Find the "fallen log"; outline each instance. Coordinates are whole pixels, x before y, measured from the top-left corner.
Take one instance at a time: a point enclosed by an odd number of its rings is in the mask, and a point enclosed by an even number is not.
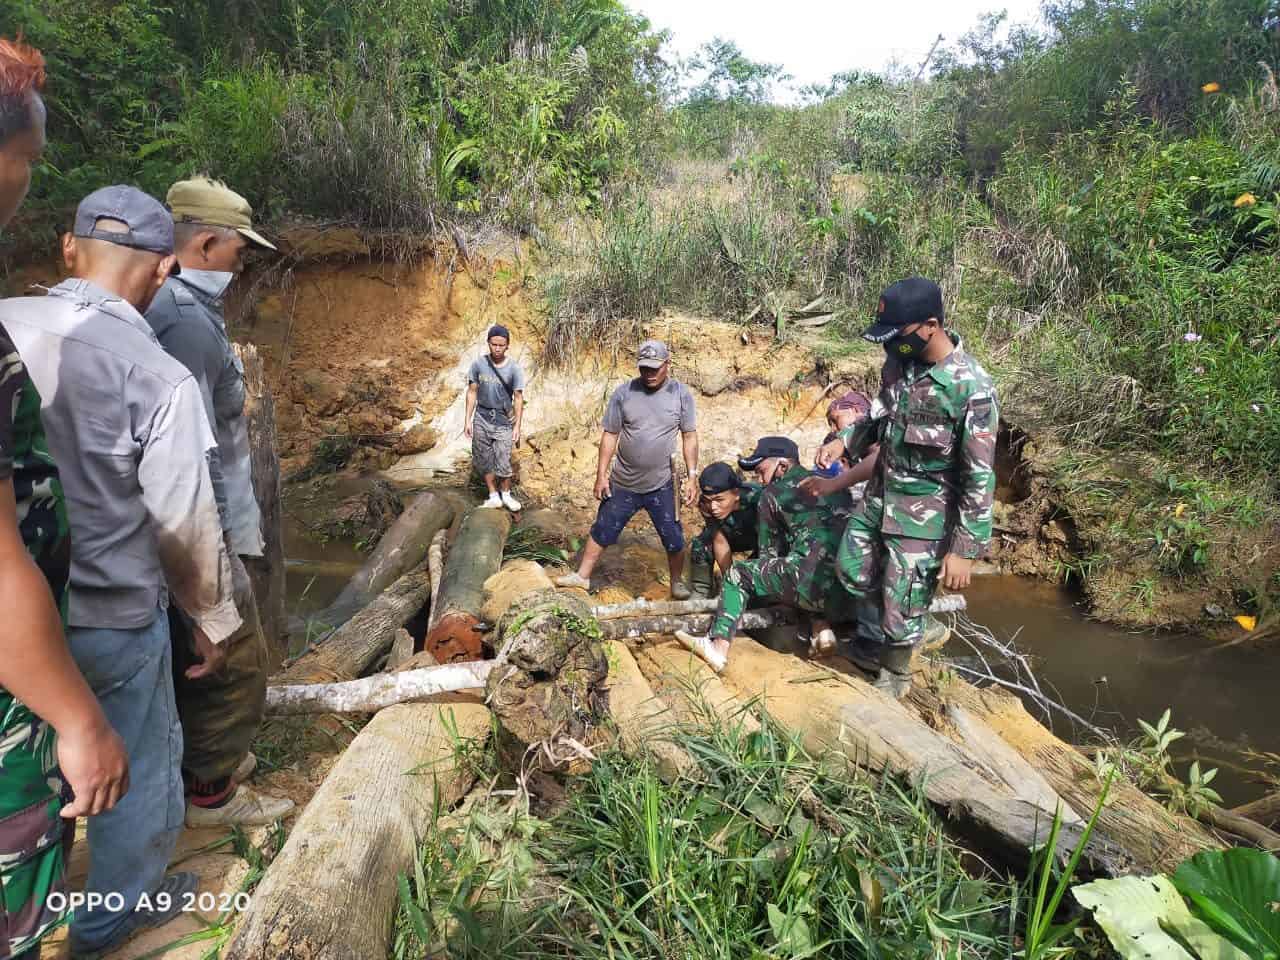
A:
[[[429,614],[427,627],[429,631],[438,618],[439,607],[438,602],[438,597],[444,570],[444,549],[448,534],[448,529],[442,529],[434,535],[428,551],[428,567],[430,575],[431,588]]]
[[[599,622],[602,635],[605,639],[638,639],[648,635],[670,635],[679,630],[704,635],[710,628],[715,615],[709,613],[678,616],[622,617]],[[763,630],[797,623],[799,615],[795,609],[783,607],[770,607],[745,612],[739,627],[744,631]]]
[[[626,618],[653,617],[678,617],[714,613],[718,607],[718,600],[714,598],[699,598],[682,601],[664,600],[651,600],[640,598],[625,603],[593,606],[591,611],[597,619],[603,621]],[[966,600],[962,595],[951,594],[935,597],[929,612],[936,614],[962,611],[966,609]]]
[[[334,629],[345,623],[398,579],[426,561],[430,543],[438,531],[448,528],[454,518],[454,506],[449,500],[435,493],[427,492],[418,495],[385,533],[368,559],[351,578],[332,604],[309,618],[308,622]]]
[[[390,648],[399,630],[422,609],[429,596],[429,575],[425,568],[419,568],[403,576],[334,632],[327,639],[304,654],[270,681],[274,684],[317,682],[354,679],[368,670]]]
[[[411,870],[418,840],[430,829],[435,810],[450,808],[467,792],[476,778],[472,766],[458,760],[457,740],[483,741],[489,733],[489,711],[473,704],[423,705],[396,705],[376,715],[351,743],[296,822],[283,848],[268,868],[240,922],[226,960],[359,960],[390,955],[398,876]]]
[[[399,669],[405,663],[412,658],[414,654],[415,640],[408,630],[400,628],[395,633],[383,670],[389,672]]]
[[[447,559],[434,613],[434,622],[428,631],[424,647],[442,663],[462,659],[478,659],[481,654],[481,635],[477,628],[484,602],[484,583],[500,569],[504,545],[511,525],[510,513],[503,509],[476,508],[466,515]]]
[[[629,649],[620,641],[607,641],[603,647],[609,664],[607,684],[609,712],[617,728],[623,751],[631,756],[648,755],[655,761],[659,774],[669,782],[695,766],[695,762],[684,749],[664,737],[675,726],[676,718],[664,701],[657,697]]]
[[[489,674],[496,665],[496,661],[476,661],[464,663],[440,665],[419,669],[376,674],[360,679],[334,683],[289,684],[268,686],[265,708],[270,715],[290,715],[320,713],[373,713],[396,704],[419,700],[445,693],[484,689]]]
[[[1229,813],[1250,819],[1270,828],[1280,828],[1280,790],[1267,796],[1243,805],[1232,808]]]
[[[978,688],[961,680],[946,680],[937,669],[927,668],[919,674],[906,701],[913,714],[936,727],[940,734],[964,744],[965,734],[946,721],[947,709],[962,708],[1025,758],[1064,801],[1081,815],[1087,815],[1097,807],[1103,787],[1094,764],[1081,752],[1060,739],[1028,713],[1021,700],[1009,692],[993,688]],[[1162,804],[1125,781],[1116,780],[1100,813],[1095,831],[1110,843],[1125,850],[1136,869],[1149,873],[1169,871],[1197,852],[1223,846],[1198,822],[1171,812]]]
[[[1024,867],[1032,851],[1048,840],[1057,802],[1049,809],[1019,797],[970,750],[942,736],[904,706],[868,684],[769,650],[747,638],[736,639],[723,678],[728,688],[746,701],[756,697],[774,720],[799,735],[808,750],[819,756],[832,751],[851,763],[905,777],[958,828],[969,834],[983,849],[999,853],[1010,863]],[[1096,836],[1085,847],[1083,859],[1087,872],[1109,876],[1125,874],[1133,866],[1125,851]],[[1060,831],[1056,857],[1064,863],[1082,840],[1080,816],[1089,814],[1062,802],[1067,818]]]
[[[705,726],[715,716],[729,726],[741,725],[745,732],[750,733],[759,729],[760,723],[743,702],[730,692],[721,679],[699,658],[676,643],[660,643],[639,648],[635,654],[636,661],[655,694],[666,704],[678,723]]]
[[[286,576],[282,519],[281,479],[277,448],[277,439],[273,397],[266,379],[264,364],[254,345],[236,343],[232,347],[242,364],[246,395],[243,414],[245,418],[250,449],[251,481],[259,508],[264,546],[262,558],[253,558],[245,565],[252,581],[261,624],[268,647],[271,665],[278,665],[287,653],[288,623],[286,608]]]

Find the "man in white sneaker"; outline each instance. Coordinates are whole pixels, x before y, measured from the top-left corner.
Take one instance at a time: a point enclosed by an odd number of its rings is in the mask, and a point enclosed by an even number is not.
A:
[[[487,334],[487,353],[474,361],[469,369],[464,432],[471,439],[473,466],[483,477],[489,492],[488,498],[482,506],[519,511],[522,505],[511,495],[512,475],[511,461],[512,449],[520,443],[525,375],[520,365],[507,356],[510,340],[508,328],[495,324]]]

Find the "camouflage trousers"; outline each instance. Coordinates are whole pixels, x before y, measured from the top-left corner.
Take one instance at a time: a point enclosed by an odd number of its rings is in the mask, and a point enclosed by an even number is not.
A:
[[[743,614],[751,601],[772,600],[808,612],[821,614],[833,621],[846,621],[854,618],[854,603],[836,581],[833,559],[828,553],[815,547],[806,553],[796,553],[781,558],[759,559],[734,563],[722,584],[720,601],[710,632],[711,636],[730,640],[736,633]]]
[[[895,646],[914,646],[923,640],[929,608],[938,585],[938,579],[946,549],[946,541],[917,539],[883,534],[879,528],[880,517],[876,511],[859,511],[849,520],[838,551],[837,568],[839,581],[849,593],[874,605],[883,633],[883,642]]]
[[[67,920],[68,910],[51,910],[46,904],[51,893],[67,894],[65,862],[75,830],[65,828],[58,811],[71,797],[57,767],[54,730],[5,690],[0,687],[0,958],[11,958],[39,949],[39,941]]]
[[[690,542],[690,561],[694,564],[714,564],[715,560],[713,544],[717,533],[724,529],[714,523],[707,523],[701,533]],[[737,553],[754,552],[757,545],[755,537],[740,536],[730,531],[724,530],[731,552]]]
[[[169,610],[173,650],[173,670],[176,701],[184,736],[183,775],[208,784],[230,776],[248,752],[264,718],[268,653],[249,576],[239,556],[230,555],[236,604],[244,625],[223,643],[227,648],[226,661],[216,674],[193,680],[185,676],[186,669],[200,661],[195,652],[190,622],[173,605]]]

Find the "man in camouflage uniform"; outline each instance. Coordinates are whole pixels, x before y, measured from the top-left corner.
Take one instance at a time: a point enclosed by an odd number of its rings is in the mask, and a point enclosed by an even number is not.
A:
[[[839,582],[856,597],[869,597],[879,606],[885,643],[878,651],[861,642],[854,658],[879,660],[878,687],[899,698],[909,690],[911,651],[923,638],[928,610],[939,582],[953,591],[969,586],[972,565],[990,540],[995,479],[994,466],[998,410],[995,386],[986,372],[945,327],[942,294],[938,285],[917,276],[889,286],[880,299],[877,320],[863,335],[901,361],[901,376],[886,386],[868,418],[853,425],[819,452],[820,466],[845,455],[856,460],[877,440],[881,446],[878,467],[860,509],[850,518],[838,553]]]
[[[715,588],[713,566],[718,567],[722,577],[729,573],[735,553],[755,553],[758,542],[757,509],[762,487],[758,484],[742,482],[728,463],[716,462],[704,469],[699,477],[700,494],[698,507],[706,522],[703,530],[690,544],[690,583],[693,596],[707,598],[714,596]]]
[[[66,893],[65,858],[74,834],[65,821],[108,810],[128,788],[128,765],[123,743],[112,729],[70,655],[62,627],[70,565],[70,537],[65,502],[56,466],[48,451],[40,415],[41,401],[6,330],[0,325],[0,610],[5,614],[0,626],[0,958],[35,955],[43,938],[66,921],[69,911],[49,905],[50,895]],[[38,51],[0,38],[0,227],[4,227],[25,196],[31,167],[45,146],[45,110],[39,94],[45,67]]]
[[[734,563],[724,581],[719,605],[708,636],[695,636],[678,630],[676,638],[719,673],[727,662],[729,646],[748,604],[753,600],[773,600],[815,614],[811,643],[815,652],[825,652],[834,647],[835,637],[828,622],[850,619],[853,604],[836,582],[834,565],[843,524],[839,516],[848,499],[839,497],[810,498],[800,490],[801,482],[812,474],[800,464],[796,442],[784,437],[762,437],[751,456],[738,461],[744,469],[755,469],[765,484],[758,506],[758,558]]]

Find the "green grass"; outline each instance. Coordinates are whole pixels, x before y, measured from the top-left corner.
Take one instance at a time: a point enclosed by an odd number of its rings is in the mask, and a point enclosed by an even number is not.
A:
[[[697,760],[697,772],[665,784],[650,765],[611,751],[598,758],[587,775],[570,782],[571,796],[563,810],[543,821],[529,816],[519,804],[479,804],[464,818],[443,822],[424,840],[412,877],[403,877],[394,956],[644,958],[1010,956],[1019,889],[1008,881],[969,874],[957,847],[919,796],[889,779],[850,779],[817,762],[785,735],[768,725],[757,734],[720,726],[708,732],[675,732],[672,737]]]

